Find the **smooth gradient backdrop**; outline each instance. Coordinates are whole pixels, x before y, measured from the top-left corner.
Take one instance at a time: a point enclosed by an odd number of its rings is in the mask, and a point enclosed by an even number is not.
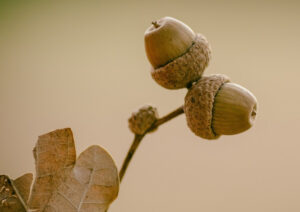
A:
[[[204,34],[212,46],[212,61],[204,74],[222,73],[231,77],[232,81],[242,85],[254,93],[259,101],[258,116],[254,127],[245,133],[233,136],[224,136],[214,141],[207,141],[195,136],[188,128],[183,115],[160,127],[155,133],[147,135],[134,157],[120,188],[119,198],[110,206],[110,212],[180,212],[184,211],[227,212],[300,212],[300,206],[300,111],[300,58],[300,1],[194,1],[190,0],[114,1],[77,1],[72,0],[28,1],[0,0],[0,173],[15,178],[27,172],[35,172],[32,150],[39,135],[61,128],[72,127],[78,154],[91,145],[98,144],[108,150],[120,167],[134,136],[129,130],[127,120],[130,114],[144,104],[151,104],[157,107],[161,116],[183,104],[186,89],[178,90],[166,90],[153,81],[150,74],[150,66],[144,51],[144,32],[153,20],[166,16],[172,16],[188,24],[194,31]]]

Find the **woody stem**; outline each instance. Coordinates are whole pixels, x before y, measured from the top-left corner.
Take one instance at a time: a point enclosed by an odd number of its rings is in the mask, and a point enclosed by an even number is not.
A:
[[[120,182],[122,182],[122,180],[125,174],[129,164],[133,156],[142,140],[146,134],[157,128],[161,125],[174,118],[184,113],[183,106],[180,106],[180,107],[163,117],[157,120],[145,133],[141,135],[135,134],[135,136],[132,144],[122,165],[121,169],[119,173]]]

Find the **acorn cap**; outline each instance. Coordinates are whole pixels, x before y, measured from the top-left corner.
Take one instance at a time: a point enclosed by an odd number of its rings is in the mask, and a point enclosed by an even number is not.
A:
[[[200,34],[197,34],[194,44],[192,45],[186,53],[179,57],[162,67],[156,69],[152,68],[151,73],[153,79],[159,84],[165,88],[170,89],[178,89],[187,87],[191,83],[198,80],[201,77],[204,70],[207,66],[209,62],[211,55],[211,51],[208,43],[205,37]]]
[[[185,98],[184,111],[186,115],[187,123],[189,127],[196,135],[206,139],[215,139],[219,137],[219,135],[215,133],[212,127],[213,106],[214,102],[214,98],[220,88],[224,83],[229,82],[229,78],[225,75],[217,74],[218,75],[204,76],[196,83],[190,88]]]
[[[140,135],[144,134],[157,120],[158,118],[158,113],[156,108],[149,105],[145,105],[136,112],[132,113],[132,115],[128,120],[130,130],[134,133]]]
[[[165,17],[154,23],[154,25],[148,28],[145,33],[145,47],[148,58],[152,65],[151,74],[155,81],[162,86],[168,89],[177,89],[186,87],[193,82],[199,79],[210,60],[211,54],[211,50],[207,40],[203,35],[194,33],[187,25],[173,18]],[[155,28],[155,24],[157,24],[157,28]]]

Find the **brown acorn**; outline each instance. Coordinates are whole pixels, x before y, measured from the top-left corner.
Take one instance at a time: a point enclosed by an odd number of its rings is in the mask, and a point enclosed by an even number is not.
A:
[[[132,113],[131,117],[128,120],[130,130],[134,133],[140,135],[144,134],[157,120],[158,118],[158,113],[156,108],[149,105],[145,105],[136,112]]]
[[[252,126],[256,117],[257,109],[257,101],[254,95],[249,91],[241,86],[234,83],[230,83],[228,77],[224,75],[212,75],[210,76],[202,77],[199,81],[192,86],[188,92],[185,98],[184,110],[189,128],[197,135],[206,139],[215,139],[222,135],[234,135],[243,132]]]
[[[152,66],[151,75],[156,82],[167,89],[177,89],[186,87],[193,82],[198,80],[201,76],[204,70],[208,64],[211,56],[211,49],[206,39],[203,35],[194,33],[194,31],[188,26],[182,22],[174,18],[169,17],[165,17],[151,23],[153,24],[146,30],[144,39],[145,41],[145,48],[148,59]]]

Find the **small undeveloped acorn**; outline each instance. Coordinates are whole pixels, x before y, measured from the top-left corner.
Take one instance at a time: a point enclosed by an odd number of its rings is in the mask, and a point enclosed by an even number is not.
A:
[[[206,139],[215,139],[222,135],[231,135],[243,132],[248,129],[253,125],[256,115],[257,105],[257,101],[255,97],[251,92],[239,85],[229,82],[229,78],[224,75],[212,75],[210,76],[202,77],[198,82],[193,85],[186,95],[184,108],[189,128],[197,135]]]
[[[148,59],[152,66],[151,75],[156,82],[167,89],[177,89],[186,87],[191,83],[199,79],[209,62],[211,54],[211,49],[205,37],[200,34],[195,34],[191,28],[179,20],[169,17],[164,17],[157,21],[153,22],[151,26],[146,30],[144,39],[145,41],[145,48]]]
[[[132,132],[136,134],[141,135],[145,133],[157,120],[158,118],[158,113],[156,108],[149,105],[145,105],[136,112],[132,113],[132,116],[130,117],[128,121],[129,123],[129,127]]]

